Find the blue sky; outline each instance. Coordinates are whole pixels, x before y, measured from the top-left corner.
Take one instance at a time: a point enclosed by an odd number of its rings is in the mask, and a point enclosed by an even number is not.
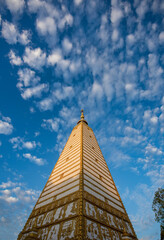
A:
[[[0,66],[0,239],[14,240],[22,228],[49,176],[65,144],[72,129],[80,117],[80,109],[83,108],[87,121],[94,131],[128,213],[140,240],[159,240],[159,225],[154,220],[154,214],[151,209],[154,192],[164,184],[163,170],[164,148],[164,69],[164,2],[157,0],[128,1],[114,0],[110,1],[98,0],[51,1],[37,0],[0,0],[0,51],[1,55]]]

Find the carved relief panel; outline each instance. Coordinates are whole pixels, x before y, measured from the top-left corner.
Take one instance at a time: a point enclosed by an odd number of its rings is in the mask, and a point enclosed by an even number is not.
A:
[[[62,240],[75,239],[75,237],[77,234],[77,220],[71,220],[64,222],[61,228],[61,231],[60,240]]]
[[[91,239],[96,240],[94,239],[98,240],[101,239],[99,230],[98,225],[97,223],[87,219],[85,219],[85,239],[89,240],[93,240]]]

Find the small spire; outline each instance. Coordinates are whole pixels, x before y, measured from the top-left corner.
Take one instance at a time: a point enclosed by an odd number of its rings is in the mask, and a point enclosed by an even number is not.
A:
[[[82,108],[81,113],[81,120],[84,120],[84,110]]]
[[[88,125],[87,121],[84,119],[84,110],[82,108],[81,113],[81,118],[78,122],[77,124],[81,122],[84,122]]]

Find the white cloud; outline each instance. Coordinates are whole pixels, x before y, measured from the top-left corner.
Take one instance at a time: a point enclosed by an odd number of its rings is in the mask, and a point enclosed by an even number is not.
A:
[[[13,65],[19,66],[22,65],[22,61],[20,57],[15,55],[14,51],[12,50],[11,49],[8,55],[10,60],[10,63]]]
[[[101,18],[101,23],[99,32],[99,36],[101,40],[104,44],[107,44],[109,40],[110,35],[108,23],[108,19],[107,14],[103,14]]]
[[[116,168],[117,167],[127,164],[130,160],[131,158],[126,154],[119,150],[115,149],[114,148],[110,154],[110,162],[111,160],[114,164]]]
[[[139,174],[139,171],[137,167],[131,167],[130,169],[137,174]]]
[[[151,100],[151,101],[155,99],[156,98],[160,98],[163,93],[163,87],[162,82],[163,84],[163,79],[162,74],[163,76],[163,70],[159,63],[159,56],[156,54],[149,54],[148,57],[148,63],[147,61],[148,69],[148,75],[149,79],[146,82],[146,90],[141,90],[140,94],[141,98],[143,98]],[[146,76],[145,74],[145,76],[144,79]]]
[[[38,158],[35,156],[33,156],[29,153],[25,153],[24,155],[23,153],[23,157],[27,158],[28,159],[32,162],[40,166],[45,164],[45,162],[42,158]]]
[[[163,153],[161,150],[156,147],[155,147],[150,144],[149,143],[146,147],[146,152],[144,153],[149,154],[162,155]]]
[[[114,29],[112,35],[112,39],[113,41],[117,41],[119,36],[119,33],[117,29]]]
[[[69,53],[70,52],[72,48],[72,44],[69,40],[68,38],[64,38],[63,42],[62,43],[63,48],[66,53]]]
[[[2,196],[0,196],[0,200],[1,199],[7,202],[8,203],[16,203],[18,200],[18,198],[10,196],[8,196],[8,195],[4,193],[4,195]],[[3,192],[2,191],[2,193],[3,193]]]
[[[40,144],[35,142],[36,141],[25,141],[24,138],[19,137],[15,137],[13,138],[12,138],[9,140],[11,144],[12,144],[14,149],[19,148],[17,149],[21,149],[23,148],[31,150],[32,149],[36,148],[37,145],[41,145]]]
[[[60,84],[56,83],[55,85],[54,83],[54,87],[53,96],[59,101],[60,101],[67,98],[72,98],[74,95],[74,91],[72,86],[63,86]]]
[[[3,182],[0,186],[0,188],[4,190],[1,190],[0,191],[0,200],[2,200],[6,202],[8,204],[13,204],[18,202],[22,203],[20,204],[27,202],[25,203],[29,203],[35,201],[36,201],[36,197],[38,196],[38,191],[37,191],[30,189],[25,188],[23,183],[18,182],[14,182],[9,180],[8,182]]]
[[[6,0],[6,3],[7,7],[11,12],[12,13],[16,14],[17,13],[21,13],[22,12],[25,5],[25,1],[23,0]]]
[[[18,33],[16,28],[15,25],[6,21],[3,21],[2,24],[2,35],[9,44],[16,44],[18,39]]]
[[[139,5],[136,9],[137,15],[138,13],[139,18],[142,18],[140,19],[144,18],[145,14],[148,10],[148,6],[147,1],[141,1]]]
[[[162,45],[164,42],[164,31],[160,33],[159,36],[159,40]]]
[[[43,92],[47,92],[49,88],[48,84],[43,84],[45,83],[41,84],[40,84],[36,86],[24,89],[23,93],[21,93],[22,98],[26,100],[27,99],[32,98],[30,97],[35,97],[40,98]]]
[[[30,34],[28,30],[23,30],[20,34],[17,28],[13,23],[9,23],[8,21],[3,21],[2,24],[2,35],[9,44],[16,44],[18,42],[22,44],[23,45],[27,45],[30,41]]]
[[[30,33],[28,30],[23,30],[22,33],[21,32],[18,36],[18,42],[22,44],[23,45],[27,45],[30,41],[31,34]]]
[[[31,67],[35,69],[39,70],[45,65],[46,61],[46,53],[41,50],[40,48],[32,49],[30,47],[26,47],[25,50],[25,52],[23,58],[24,62],[28,64]]]
[[[164,165],[161,165],[157,166],[153,169],[148,170],[148,173],[147,171],[146,176],[149,176],[152,182],[155,186],[156,190],[159,186],[160,187],[164,185],[164,173],[163,175],[164,169]]]
[[[13,132],[13,125],[11,123],[11,119],[7,117],[3,117],[1,114],[0,117],[3,119],[1,120],[0,121],[0,134],[9,135]]]
[[[160,120],[157,115],[158,115],[158,113],[159,109],[154,109],[152,110],[146,110],[145,109],[143,118],[144,120],[144,126],[146,126],[150,129],[152,130],[150,131],[155,131],[155,130],[158,126],[159,120]]]
[[[110,75],[111,74],[107,74],[105,73],[102,80],[103,81],[103,85],[104,89],[107,99],[107,101],[111,102],[110,101],[112,100],[114,93],[113,80]]]
[[[43,123],[41,125],[43,128],[48,129],[52,132],[55,131],[56,133],[59,129],[60,121],[62,121],[58,118],[53,118],[55,119],[43,119]]]
[[[22,87],[27,87],[36,85],[40,80],[40,78],[36,76],[35,77],[35,72],[30,69],[26,68],[22,69],[21,68],[18,72],[19,80],[19,84],[18,82],[17,86],[20,90]]]
[[[2,182],[2,185],[1,183],[0,188],[2,188],[2,189],[11,187],[16,186],[16,183],[13,182],[9,180],[8,182]]]
[[[153,116],[150,118],[150,122],[154,124],[157,124],[158,122],[158,117],[157,116]]]
[[[23,147],[27,149],[33,149],[37,146],[36,145],[35,141],[32,142],[28,141],[23,143]]]
[[[139,130],[131,127],[130,126],[126,126],[128,127],[125,127],[125,133],[128,134],[126,133],[131,134],[139,134]]]
[[[53,89],[48,97],[42,100],[38,103],[38,108],[39,106],[40,110],[44,111],[48,110],[52,110],[54,104],[57,104],[63,100],[68,99],[72,99],[74,95],[74,90],[72,86],[67,86],[63,85],[60,83],[56,83],[53,85]]]
[[[82,65],[81,59],[76,59],[72,61],[71,60],[69,67],[69,69],[72,74],[76,74],[80,72],[81,71],[83,66]]]
[[[35,132],[35,137],[39,136],[40,134],[40,132]]]
[[[36,76],[35,77],[35,72],[29,69],[25,68],[26,69],[20,69],[18,72],[19,77],[17,85],[18,89],[21,91],[21,95],[25,100],[30,98],[33,97],[41,97],[41,96],[43,92],[47,92],[49,89],[49,85],[45,83],[39,84],[40,78]]]
[[[0,221],[4,223],[6,222],[6,218],[2,216]]]
[[[47,97],[49,98],[46,98],[40,101],[38,104],[39,109],[42,111],[52,110],[54,103],[52,98],[51,97]]]
[[[119,23],[123,16],[122,10],[120,8],[112,7],[111,16],[111,22],[114,24],[118,24]]]
[[[138,96],[139,92],[137,87],[135,83],[126,83],[125,85],[125,89],[127,96],[128,99],[132,100],[136,100]]]
[[[59,17],[59,14],[56,6],[55,8],[54,5],[47,1],[41,0],[28,0],[27,4],[28,6],[29,11],[32,13],[36,13],[40,16],[38,17],[42,16],[57,17],[55,18]]]
[[[67,68],[68,70],[68,68],[70,65],[70,60],[66,59],[62,59],[62,60],[58,62],[58,67],[64,72]]]
[[[45,2],[44,1],[36,0],[30,0],[27,2],[28,6],[30,12],[33,13],[37,12],[39,8],[44,7]]]
[[[67,124],[67,126],[71,126],[75,125],[78,121],[79,119],[79,115],[77,115],[77,108],[75,107],[68,108],[68,107],[63,106],[59,113],[60,117],[61,117],[60,122],[62,124],[62,128],[65,124],[66,122]],[[78,112],[79,114],[79,110],[78,108]],[[69,122],[68,120],[69,118]]]
[[[63,30],[65,26],[68,26],[66,25],[71,26],[72,26],[73,22],[73,16],[71,14],[67,13],[63,18],[62,17],[58,24],[59,29]]]
[[[74,4],[77,6],[78,6],[84,1],[82,0],[74,0]]]
[[[101,100],[104,94],[103,88],[102,85],[97,82],[94,82],[92,86],[91,93],[91,97],[96,98],[98,99],[96,100]]]
[[[40,34],[44,36],[48,35],[46,34],[54,35],[56,32],[56,27],[55,20],[51,17],[43,17],[45,18],[41,18],[37,19],[36,24],[37,29]]]
[[[51,55],[48,56],[47,60],[48,64],[53,66],[54,65],[60,61],[62,60],[62,55],[60,50],[58,49],[56,50],[54,50]]]
[[[127,37],[127,43],[128,41],[129,45],[133,45],[134,44],[136,40],[134,35],[133,34],[129,34]]]

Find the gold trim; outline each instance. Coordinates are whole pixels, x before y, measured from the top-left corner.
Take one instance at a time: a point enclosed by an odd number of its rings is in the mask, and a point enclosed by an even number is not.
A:
[[[83,240],[83,228],[84,224],[83,219],[83,123],[81,120],[81,145],[80,149],[81,153],[80,158],[80,189],[79,187],[80,197],[79,212],[79,235],[78,239],[81,240]]]

